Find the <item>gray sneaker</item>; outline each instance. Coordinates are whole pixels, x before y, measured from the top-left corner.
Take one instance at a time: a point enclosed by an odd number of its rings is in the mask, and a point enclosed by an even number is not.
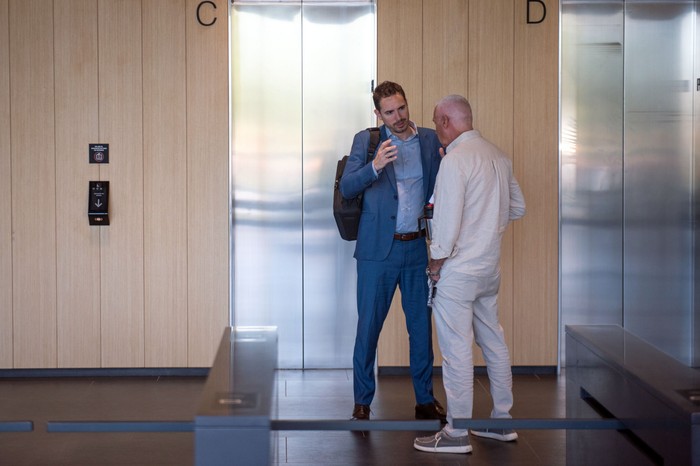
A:
[[[467,435],[459,437],[452,437],[443,430],[442,430],[431,436],[415,438],[414,443],[414,448],[421,451],[436,453],[468,453],[472,451],[472,447],[469,440],[469,436]]]
[[[515,441],[518,437],[518,434],[512,429],[498,429],[488,428],[486,429],[471,429],[471,433],[476,436],[485,438],[489,438],[505,442]]]

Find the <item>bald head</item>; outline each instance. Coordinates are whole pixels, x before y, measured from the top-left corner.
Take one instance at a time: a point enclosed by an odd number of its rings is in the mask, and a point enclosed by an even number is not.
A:
[[[473,123],[471,106],[465,97],[453,94],[445,97],[438,102],[434,110],[433,122],[435,123],[437,132],[441,143],[446,146],[448,145],[462,133],[473,129]]]

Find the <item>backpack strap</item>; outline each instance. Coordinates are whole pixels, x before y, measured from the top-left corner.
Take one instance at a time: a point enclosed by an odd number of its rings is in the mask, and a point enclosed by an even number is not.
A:
[[[380,137],[380,129],[377,127],[371,127],[367,128],[370,134],[369,146],[368,147],[367,159],[368,163],[372,161],[374,157],[376,149],[379,143]]]

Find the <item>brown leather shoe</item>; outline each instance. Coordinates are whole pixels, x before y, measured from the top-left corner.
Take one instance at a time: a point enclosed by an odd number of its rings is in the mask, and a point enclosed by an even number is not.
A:
[[[415,419],[439,419],[443,424],[447,422],[446,417],[446,412],[442,405],[435,399],[433,403],[421,404],[417,404],[415,407]]]
[[[352,416],[352,420],[370,420],[370,409],[369,405],[355,404]]]

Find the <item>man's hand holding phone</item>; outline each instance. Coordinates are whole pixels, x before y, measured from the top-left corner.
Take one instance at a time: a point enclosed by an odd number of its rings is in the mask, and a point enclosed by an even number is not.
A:
[[[394,161],[398,156],[398,150],[397,146],[393,145],[391,140],[387,139],[381,143],[377,151],[377,153],[373,161],[374,167],[377,172],[381,170],[388,164]]]

